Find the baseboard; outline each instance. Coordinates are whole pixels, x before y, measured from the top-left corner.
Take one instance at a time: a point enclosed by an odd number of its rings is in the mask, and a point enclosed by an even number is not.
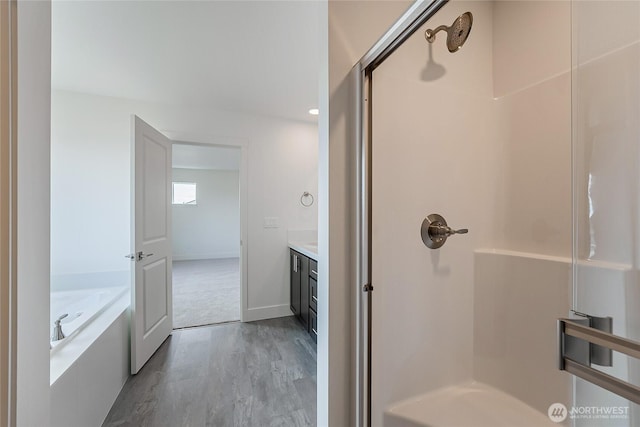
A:
[[[262,307],[252,308],[249,309],[244,312],[243,321],[248,322],[267,319],[283,317],[294,315],[293,314],[288,303],[284,305],[278,305]]]
[[[239,252],[218,252],[220,253],[197,254],[191,254],[173,255],[172,257],[173,261],[188,261],[197,260],[216,259],[235,258],[239,258]]]

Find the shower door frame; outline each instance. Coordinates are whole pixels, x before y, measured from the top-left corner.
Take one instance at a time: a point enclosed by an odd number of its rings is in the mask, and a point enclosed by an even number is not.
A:
[[[17,308],[17,189],[16,181],[17,173],[17,77],[17,2],[13,0],[0,2],[0,196],[0,269],[0,425],[16,425],[16,412]]]
[[[445,5],[450,0],[417,0],[383,35],[354,66],[351,71],[352,87],[351,93],[353,110],[351,111],[355,120],[354,133],[353,137],[356,143],[356,172],[357,176],[356,189],[357,200],[356,223],[356,255],[359,263],[356,272],[357,299],[356,304],[356,371],[355,375],[356,403],[355,422],[358,427],[371,427],[371,351],[372,329],[372,294],[375,286],[371,281],[372,251],[371,242],[372,160],[372,103],[373,71],[400,46]]]

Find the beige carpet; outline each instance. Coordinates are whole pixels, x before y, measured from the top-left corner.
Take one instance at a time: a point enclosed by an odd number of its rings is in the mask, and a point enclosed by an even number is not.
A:
[[[238,257],[237,258],[223,259],[188,261],[173,261],[173,328],[180,328],[219,323],[240,320],[240,304],[239,261]]]

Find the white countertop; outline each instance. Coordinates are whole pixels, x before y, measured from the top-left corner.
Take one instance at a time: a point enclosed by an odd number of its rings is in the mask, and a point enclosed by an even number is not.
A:
[[[318,250],[317,243],[309,242],[303,242],[289,241],[289,247],[294,250],[306,256],[311,258],[316,261],[318,260]]]

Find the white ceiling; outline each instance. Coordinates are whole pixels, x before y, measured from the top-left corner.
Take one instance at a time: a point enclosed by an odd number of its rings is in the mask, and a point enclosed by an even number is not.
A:
[[[226,170],[239,170],[240,162],[240,149],[238,148],[196,146],[192,145],[172,144],[172,168],[199,169]]]
[[[318,95],[319,33],[318,11],[320,2],[299,0],[279,1],[174,1],[53,1],[52,17],[52,84],[54,88],[168,104],[249,112],[309,121],[315,121],[308,114],[308,109],[317,106]]]

